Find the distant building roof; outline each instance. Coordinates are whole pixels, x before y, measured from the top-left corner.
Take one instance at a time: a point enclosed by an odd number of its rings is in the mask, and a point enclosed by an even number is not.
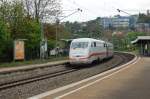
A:
[[[148,41],[146,40],[150,41],[150,36],[138,36],[137,39],[131,42],[133,44],[138,43],[140,41]]]

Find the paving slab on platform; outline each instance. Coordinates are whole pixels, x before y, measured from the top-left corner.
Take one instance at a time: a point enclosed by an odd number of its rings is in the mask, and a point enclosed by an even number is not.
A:
[[[140,61],[132,66],[130,66],[122,71],[115,74],[110,77],[107,78],[103,80],[82,89],[69,94],[63,95],[62,95],[61,99],[150,99],[150,58],[146,57],[148,58],[143,57]],[[57,98],[59,98],[58,96]]]

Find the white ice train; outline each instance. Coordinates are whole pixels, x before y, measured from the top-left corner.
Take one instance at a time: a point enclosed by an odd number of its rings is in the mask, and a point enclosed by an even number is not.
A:
[[[100,60],[104,60],[102,59],[113,57],[113,44],[112,44],[108,42],[102,41],[104,40],[100,40],[89,38],[77,38],[79,39],[75,39],[71,42],[69,56],[70,64],[89,64],[94,62],[95,61]]]

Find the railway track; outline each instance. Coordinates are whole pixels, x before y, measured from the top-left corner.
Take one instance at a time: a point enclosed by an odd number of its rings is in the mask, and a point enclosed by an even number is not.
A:
[[[65,69],[51,73],[44,74],[42,75],[38,75],[34,77],[31,77],[27,78],[14,81],[4,83],[0,84],[0,90],[8,89],[16,86],[27,84],[29,83],[38,81],[50,78],[59,76],[65,74],[73,72],[80,70],[79,68],[67,68]],[[118,55],[121,59],[122,57],[121,61],[116,64],[116,66],[124,63],[129,60],[128,56],[127,56],[123,54],[115,54]]]
[[[65,74],[76,71],[78,70],[76,69],[71,68],[73,69],[68,69],[59,71],[52,73],[41,75],[39,75],[35,77],[28,78],[15,81],[10,82],[3,84],[0,85],[0,90],[4,90],[4,89],[13,87],[25,84],[37,81],[49,78],[54,77]]]

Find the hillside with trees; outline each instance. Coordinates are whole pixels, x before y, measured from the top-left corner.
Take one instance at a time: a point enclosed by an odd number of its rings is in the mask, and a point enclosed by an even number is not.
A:
[[[67,22],[66,21],[65,26],[68,32],[69,31],[71,33],[71,37],[73,38],[82,37],[86,37],[97,38],[101,38],[102,36],[102,27],[100,23],[100,18],[98,17],[97,19],[88,21],[86,22]]]

